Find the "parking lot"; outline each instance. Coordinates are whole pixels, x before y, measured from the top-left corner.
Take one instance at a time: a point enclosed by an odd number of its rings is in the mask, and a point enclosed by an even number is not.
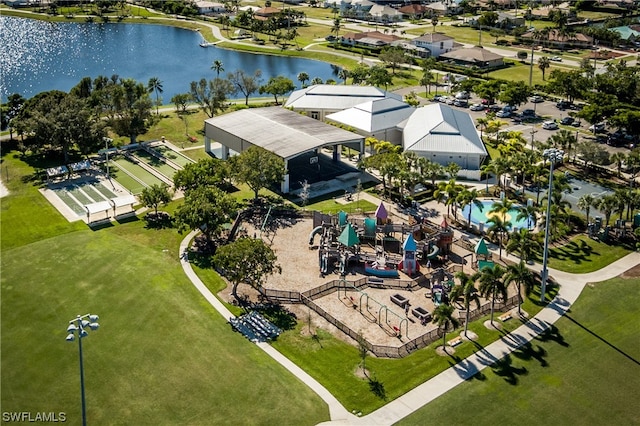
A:
[[[602,143],[610,153],[630,151],[627,146],[610,146],[605,143],[607,135],[612,133],[616,130],[605,127],[604,131],[595,135],[589,131],[589,123],[576,117],[574,123],[565,125],[560,123],[565,119],[565,123],[577,110],[568,108],[558,109],[556,101],[544,100],[540,102],[531,102],[532,96],[529,101],[519,106],[516,111],[518,118],[510,117],[496,117],[506,123],[500,131],[521,131],[530,145],[532,137],[536,141],[546,141],[561,129],[575,132],[578,141],[591,140]],[[482,99],[475,97],[472,93],[466,108],[447,103],[453,108],[464,110],[470,114],[474,121],[487,115],[486,109],[478,110],[472,106],[481,103]],[[450,97],[454,97],[455,93],[449,94],[440,90],[439,94]],[[545,126],[545,122],[553,121],[559,126],[554,126],[549,123]],[[500,111],[503,106],[499,104],[493,110]],[[522,117],[521,112],[530,112]]]

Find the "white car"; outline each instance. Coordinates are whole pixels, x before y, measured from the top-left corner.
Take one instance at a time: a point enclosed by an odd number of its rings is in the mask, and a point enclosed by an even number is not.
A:
[[[558,56],[554,56],[549,58],[551,61],[558,62],[562,62],[562,58]]]
[[[496,117],[503,118],[507,118],[511,116],[512,115],[511,111],[503,110],[500,111],[496,113]]]
[[[474,104],[469,107],[469,109],[472,111],[482,111],[486,108],[484,105],[478,104]]]
[[[554,121],[545,121],[542,126],[543,129],[548,130],[556,130],[559,128],[557,123]]]
[[[544,101],[544,98],[542,96],[538,95],[535,95],[531,97],[530,100],[532,103],[539,103]]]

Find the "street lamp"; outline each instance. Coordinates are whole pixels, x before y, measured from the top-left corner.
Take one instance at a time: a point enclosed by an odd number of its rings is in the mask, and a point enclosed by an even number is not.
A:
[[[549,149],[545,149],[543,153],[544,158],[548,159],[550,163],[550,169],[548,195],[546,213],[545,234],[543,256],[543,264],[541,288],[541,302],[545,302],[545,294],[548,277],[548,262],[549,240],[549,230],[551,219],[550,220],[551,210],[551,201],[553,186],[553,176],[554,166],[556,162],[561,162],[564,155],[564,151],[553,148]]]
[[[69,321],[69,325],[67,329],[68,334],[65,341],[72,342],[76,339],[76,332],[78,336],[80,375],[81,394],[82,414],[82,425],[86,426],[86,409],[84,383],[83,357],[82,352],[82,339],[88,335],[87,327],[94,331],[98,329],[99,327],[98,321],[99,319],[98,315],[88,314],[84,315],[79,315],[74,319]]]

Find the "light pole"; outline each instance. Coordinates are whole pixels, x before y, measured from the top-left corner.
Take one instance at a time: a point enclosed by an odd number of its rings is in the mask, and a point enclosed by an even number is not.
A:
[[[82,425],[86,426],[86,408],[84,382],[83,356],[82,351],[82,339],[88,335],[87,326],[92,330],[97,330],[99,327],[98,321],[99,319],[98,315],[88,314],[84,315],[79,315],[74,319],[69,321],[69,325],[67,329],[68,334],[65,341],[72,342],[76,339],[76,332],[78,337],[80,376],[81,396],[82,414]]]
[[[564,151],[553,148],[544,150],[543,156],[550,161],[550,169],[548,195],[546,213],[545,234],[543,256],[543,269],[541,275],[542,280],[541,283],[541,302],[545,302],[545,294],[548,277],[548,262],[549,240],[549,231],[551,219],[550,217],[551,213],[551,203],[553,184],[553,176],[554,166],[556,162],[561,162],[564,155]]]

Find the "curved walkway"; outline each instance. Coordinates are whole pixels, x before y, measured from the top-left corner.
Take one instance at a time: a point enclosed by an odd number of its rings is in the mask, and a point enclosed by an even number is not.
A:
[[[560,286],[555,298],[533,318],[512,332],[465,359],[367,416],[357,417],[347,411],[337,399],[321,384],[267,343],[257,343],[259,347],[275,360],[306,384],[328,404],[331,420],[323,424],[348,425],[391,425],[412,413],[533,339],[552,325],[564,314],[577,299],[587,283],[603,281],[617,276],[640,263],[640,253],[634,252],[600,270],[585,274],[573,274],[551,269],[550,274]],[[209,290],[194,272],[186,256],[181,255],[181,264],[187,276],[210,304],[227,320],[234,316]],[[187,253],[190,242],[198,232],[194,230],[184,238],[180,246],[180,254]],[[520,261],[517,257],[510,255],[503,256],[514,261]],[[540,264],[533,264],[531,268],[540,268]]]

